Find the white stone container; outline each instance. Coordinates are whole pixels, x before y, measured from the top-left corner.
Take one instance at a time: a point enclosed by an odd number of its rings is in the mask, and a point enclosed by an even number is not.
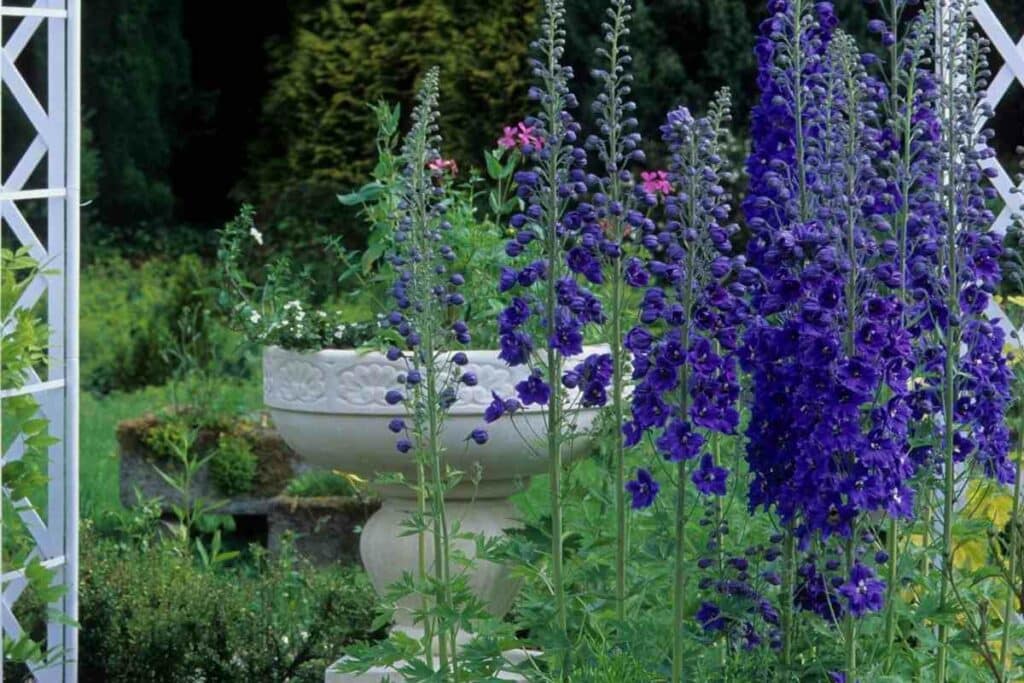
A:
[[[398,473],[414,483],[417,467],[412,453],[401,454],[395,447],[396,435],[388,430],[388,424],[394,417],[407,417],[403,405],[387,405],[385,393],[400,386],[396,377],[406,369],[404,361],[391,362],[381,353],[335,349],[303,354],[270,346],[264,353],[264,401],[282,438],[308,465],[355,474],[372,482],[378,475]],[[477,374],[477,386],[461,387],[458,400],[447,413],[443,435],[445,466],[465,473],[463,480],[446,498],[449,520],[459,519],[461,531],[493,537],[521,525],[509,497],[526,486],[531,476],[547,471],[546,428],[542,409],[533,405],[487,426],[482,418],[494,392],[503,397],[514,397],[514,385],[529,375],[525,367],[510,368],[492,351],[466,351],[470,362],[462,369]],[[383,506],[367,521],[360,539],[360,557],[379,595],[407,572],[415,574],[418,564],[418,537],[404,534],[404,523],[417,506],[414,491],[405,485],[376,486]],[[507,567],[479,560],[470,579],[470,586],[498,619],[508,612],[519,586]],[[598,409],[572,410],[577,435],[566,448],[564,458],[579,456],[590,444],[589,431]],[[423,632],[413,624],[412,611],[419,603],[412,595],[399,605],[394,627],[418,638]],[[467,438],[473,429],[484,426],[490,435],[487,443],[480,446]],[[475,547],[468,541],[453,542],[471,557]],[[588,347],[583,353],[605,352],[607,347]],[[428,564],[434,555],[428,550]]]

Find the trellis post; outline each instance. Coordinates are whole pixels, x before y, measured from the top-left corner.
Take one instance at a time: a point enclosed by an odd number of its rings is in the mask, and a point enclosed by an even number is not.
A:
[[[49,362],[45,373],[28,372],[21,389],[0,391],[0,398],[17,394],[33,394],[49,423],[50,434],[60,440],[49,450],[46,511],[28,501],[10,501],[36,544],[31,554],[54,572],[54,581],[65,588],[62,596],[48,607],[64,618],[51,618],[46,629],[46,650],[56,656],[50,661],[29,664],[38,683],[77,682],[77,629],[73,624],[78,619],[78,456],[79,376],[78,345],[80,97],[81,0],[0,0],[0,39],[0,89],[16,104],[8,116],[22,116],[31,126],[34,138],[13,165],[5,159],[0,184],[0,218],[16,239],[48,271],[31,282],[16,306],[29,309],[45,298],[50,337],[48,345]],[[13,608],[27,585],[23,570],[0,567],[0,626],[4,634],[16,638],[22,631]],[[45,41],[46,87],[34,89],[19,70],[18,59],[38,41]],[[19,459],[24,451],[16,437],[2,456],[5,463]],[[24,203],[42,199],[47,207],[41,216],[23,209]],[[10,321],[0,321],[5,331]],[[45,173],[36,173],[45,162]]]

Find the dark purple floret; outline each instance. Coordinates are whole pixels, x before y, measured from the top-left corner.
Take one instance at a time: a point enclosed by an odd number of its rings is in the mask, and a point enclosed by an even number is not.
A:
[[[711,602],[702,602],[696,613],[695,618],[705,632],[722,631],[725,627],[725,620],[719,607]]]
[[[858,562],[852,568],[848,580],[839,587],[838,591],[846,600],[848,608],[853,615],[859,617],[869,612],[876,612],[881,610],[884,604],[885,584],[876,578],[874,572],[866,566]]]
[[[692,479],[698,491],[705,495],[725,496],[726,492],[726,479],[728,475],[728,470],[715,465],[713,459],[708,453],[701,457],[700,467],[693,472]]]
[[[636,473],[636,479],[627,482],[626,487],[627,492],[632,496],[632,507],[635,509],[641,509],[646,508],[652,505],[660,489],[659,485],[653,478],[650,472],[644,468],[639,468]]]

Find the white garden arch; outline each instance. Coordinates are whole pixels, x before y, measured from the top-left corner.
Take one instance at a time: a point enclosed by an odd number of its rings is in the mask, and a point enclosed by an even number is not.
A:
[[[50,433],[60,441],[49,451],[47,499],[44,506],[34,506],[28,501],[10,501],[33,539],[35,557],[54,572],[54,581],[66,587],[63,596],[49,607],[66,618],[51,618],[47,626],[45,646],[55,659],[30,666],[38,683],[73,682],[77,680],[77,629],[68,623],[77,619],[78,503],[78,325],[80,86],[80,0],[0,0],[0,93],[8,107],[0,112],[0,122],[17,118],[33,130],[32,142],[13,159],[3,159],[0,181],[0,218],[6,233],[13,236],[18,246],[28,247],[30,254],[48,270],[26,289],[17,306],[24,309],[43,302],[51,334],[48,346],[49,364],[44,372],[30,372],[18,394],[33,393],[50,425]],[[13,610],[27,584],[22,569],[0,567],[0,625],[5,636],[16,638],[23,632]],[[17,437],[2,456],[5,463],[20,458],[24,449]],[[27,79],[23,64],[37,57],[43,64]]]
[[[975,0],[972,11],[981,30],[991,42],[993,51],[999,54],[1004,63],[991,79],[985,99],[996,113],[1015,83],[1024,87],[1024,36],[1014,39],[986,0]],[[993,229],[1000,237],[1004,236],[1013,219],[1024,207],[1024,185],[1019,185],[998,158],[994,157],[983,163],[995,169],[996,175],[991,181],[1005,205],[994,221]],[[1009,338],[1014,331],[1024,339],[1024,330],[1016,330],[1006,315],[993,301],[990,305],[990,313],[999,319]],[[979,124],[978,133],[987,124],[983,121]]]

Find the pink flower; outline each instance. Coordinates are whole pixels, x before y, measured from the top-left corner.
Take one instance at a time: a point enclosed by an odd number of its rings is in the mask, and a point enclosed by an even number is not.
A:
[[[672,186],[668,178],[667,171],[660,171],[642,172],[641,174],[642,184],[644,191],[650,194],[659,194],[666,195],[672,193]]]
[[[454,176],[458,174],[458,167],[456,161],[453,159],[446,159],[438,157],[428,162],[428,168],[432,171],[440,173],[449,172]]]
[[[508,126],[503,128],[503,134],[497,141],[498,146],[504,149],[510,149],[517,146],[516,133],[517,131],[516,127]]]
[[[524,122],[520,122],[515,126],[503,127],[503,134],[498,140],[499,147],[507,150],[518,146],[523,152],[542,149],[544,142],[542,137],[536,134],[534,127],[528,125]]]

